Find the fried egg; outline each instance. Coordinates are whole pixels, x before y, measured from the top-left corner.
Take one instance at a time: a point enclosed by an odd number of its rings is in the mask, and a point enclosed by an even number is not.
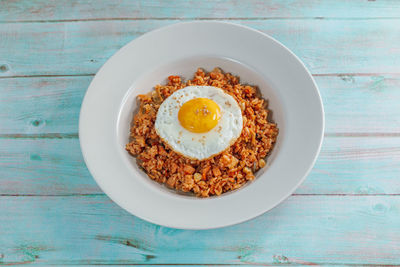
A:
[[[167,143],[171,149],[180,154],[192,159],[203,160],[216,155],[227,149],[240,136],[243,126],[242,112],[236,100],[230,95],[226,93],[220,88],[209,86],[189,86],[176,91],[161,104],[156,116],[155,128],[157,133],[163,141]]]

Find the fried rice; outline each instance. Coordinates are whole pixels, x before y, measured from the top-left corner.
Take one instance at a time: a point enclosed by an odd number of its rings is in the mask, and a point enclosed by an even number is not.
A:
[[[220,195],[225,192],[237,189],[255,178],[255,173],[261,168],[266,167],[266,158],[272,149],[278,134],[278,129],[276,124],[270,121],[268,116],[270,112],[267,108],[267,103],[261,96],[255,86],[240,84],[239,78],[216,67],[211,73],[199,68],[191,80],[184,81],[178,76],[169,76],[167,85],[156,85],[153,91],[146,95],[139,95],[140,107],[132,122],[130,141],[126,146],[126,150],[132,155],[136,157],[138,165],[145,171],[150,178],[157,182],[165,184],[169,187],[185,192],[191,192],[200,197],[208,197],[214,195]],[[157,134],[154,125],[158,109],[163,101],[175,91],[191,85],[204,86],[214,86],[222,89],[228,94],[234,97],[239,104],[243,117],[243,128],[240,136],[232,146],[214,157],[200,161],[187,158],[175,152],[165,143],[160,138]]]

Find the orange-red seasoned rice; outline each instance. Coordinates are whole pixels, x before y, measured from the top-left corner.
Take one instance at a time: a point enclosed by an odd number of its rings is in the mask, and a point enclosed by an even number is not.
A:
[[[193,79],[185,82],[178,76],[169,76],[167,85],[157,85],[153,91],[147,95],[139,95],[140,109],[134,117],[131,129],[131,140],[126,146],[126,150],[136,157],[138,163],[146,172],[150,178],[160,183],[164,183],[169,187],[186,192],[192,192],[198,196],[203,197],[214,195],[219,195],[225,192],[239,188],[247,182],[255,178],[254,173],[266,165],[266,157],[272,149],[278,134],[278,129],[274,123],[268,121],[268,111],[266,101],[261,98],[254,86],[239,84],[239,77],[227,73],[223,73],[221,69],[217,68],[208,73],[201,69],[197,70]],[[205,85],[219,87],[235,98],[241,108],[243,116],[243,129],[240,137],[226,150],[217,156],[201,161],[189,159],[171,150],[160,138],[156,133],[154,126],[158,109],[163,101],[175,91],[190,85]]]

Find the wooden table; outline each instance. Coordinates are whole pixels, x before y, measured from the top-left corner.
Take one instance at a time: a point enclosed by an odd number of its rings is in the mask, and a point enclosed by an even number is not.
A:
[[[11,265],[31,263],[42,265],[161,265],[165,264],[200,265],[333,265],[400,265],[400,2],[387,0],[367,1],[320,1],[236,0],[112,1],[0,0],[0,264]],[[238,23],[264,31],[286,45],[303,60],[314,76],[322,94],[326,115],[326,133],[322,150],[314,169],[301,187],[288,199],[272,211],[246,223],[221,229],[205,231],[188,231],[165,228],[145,222],[125,212],[104,195],[94,181],[84,164],[78,141],[78,118],[82,98],[93,76],[102,64],[123,45],[142,34],[158,27],[182,21],[213,19]]]

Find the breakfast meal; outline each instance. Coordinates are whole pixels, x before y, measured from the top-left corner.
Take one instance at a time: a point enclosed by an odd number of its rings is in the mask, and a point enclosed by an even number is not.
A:
[[[210,72],[206,72],[202,69],[198,69],[191,80],[184,81],[178,76],[169,76],[167,85],[156,85],[155,90],[148,94],[138,96],[140,107],[133,119],[133,124],[131,128],[130,141],[126,146],[126,150],[132,155],[136,157],[138,165],[145,171],[150,178],[160,183],[164,183],[169,187],[185,192],[191,192],[200,197],[207,197],[224,193],[238,188],[255,178],[255,173],[266,165],[266,158],[272,149],[278,134],[278,127],[269,120],[267,104],[254,86],[240,84],[239,77],[223,72],[219,67]]]

